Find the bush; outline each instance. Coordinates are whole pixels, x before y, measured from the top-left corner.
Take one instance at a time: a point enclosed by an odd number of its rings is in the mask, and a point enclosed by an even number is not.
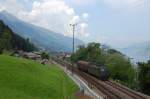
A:
[[[49,59],[50,57],[48,53],[44,52],[43,51],[41,55],[42,59]]]
[[[3,49],[0,48],[0,54],[4,53],[3,52]]]
[[[145,63],[138,63],[139,67],[138,70],[139,68],[139,83],[140,89],[143,93],[148,94],[150,95],[150,61],[149,61]]]
[[[133,67],[132,66],[132,65],[129,60],[125,58],[125,57],[118,53],[114,54],[111,54],[107,59],[105,64],[106,64],[111,72],[111,78],[115,80],[119,80],[123,83],[122,84],[126,85],[131,88],[133,88],[135,75],[135,71]]]
[[[100,47],[102,46],[98,43],[89,43],[87,47],[83,46],[79,46],[79,47],[76,53],[71,56],[71,60],[74,62],[76,62],[80,60],[88,61],[96,64],[100,64],[103,65],[104,64],[105,56],[102,52],[102,49]]]

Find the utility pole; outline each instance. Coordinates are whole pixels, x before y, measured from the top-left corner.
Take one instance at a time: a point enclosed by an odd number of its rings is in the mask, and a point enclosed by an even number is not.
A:
[[[74,43],[74,37],[75,29],[77,25],[78,24],[70,24],[71,28],[72,26],[73,38],[73,45],[72,54],[74,54],[75,50],[75,43],[74,45],[75,41]]]
[[[73,45],[72,54],[73,55],[75,51],[75,47],[74,42],[75,44],[74,39],[74,37],[75,29],[77,25],[78,24],[70,24],[71,28],[72,26],[73,38],[73,43],[72,41]],[[73,67],[72,66],[72,76],[74,73]],[[74,63],[71,64],[74,66]]]

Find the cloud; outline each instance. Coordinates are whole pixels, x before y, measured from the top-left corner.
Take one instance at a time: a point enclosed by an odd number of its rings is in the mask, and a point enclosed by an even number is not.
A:
[[[90,15],[88,14],[90,13],[83,13],[82,16],[85,21],[88,20]]]
[[[94,4],[98,1],[96,0],[73,0],[74,3],[81,6],[85,6],[89,5]]]
[[[5,9],[0,3],[0,11],[3,11]]]
[[[22,12],[20,11],[24,10],[23,6],[19,5],[17,2],[17,0],[9,0],[5,1],[5,2],[1,4],[1,8],[2,10],[6,10],[10,12],[8,13],[14,14],[14,13],[18,15],[18,12]]]
[[[70,7],[65,1],[66,0],[40,0],[31,2],[28,0],[24,0],[29,3],[29,2],[32,3],[32,6],[30,10],[26,10],[22,4],[17,2],[17,0],[8,0],[2,4],[4,5],[0,7],[0,9],[4,9],[10,13],[16,16],[22,20],[30,23],[36,25],[43,27],[56,32],[61,33],[67,36],[72,36],[72,31],[70,26],[70,22],[71,24],[75,23],[79,23],[82,22],[82,14],[81,16],[77,14],[76,13],[74,9],[75,8]],[[86,31],[87,27],[80,27],[76,35],[79,39],[81,36],[86,37],[87,37],[87,33],[83,33],[84,32],[82,31]],[[89,15],[83,14],[84,18],[85,18]],[[83,32],[81,33],[79,32]]]
[[[71,24],[75,24],[80,22],[80,17],[77,15],[73,17],[70,23]]]
[[[90,33],[88,31],[88,24],[86,23],[80,23],[79,26],[79,31],[78,32],[80,36],[84,36],[83,35],[86,37],[90,36]]]
[[[145,5],[150,1],[148,0],[103,0],[104,3],[112,8],[118,9],[123,8],[136,8],[141,7]]]

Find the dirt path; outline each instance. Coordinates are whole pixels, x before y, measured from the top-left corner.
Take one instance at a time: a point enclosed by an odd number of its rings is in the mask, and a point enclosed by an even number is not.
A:
[[[84,93],[78,92],[77,91],[76,95],[78,99],[92,99],[92,98],[88,96],[83,94]]]

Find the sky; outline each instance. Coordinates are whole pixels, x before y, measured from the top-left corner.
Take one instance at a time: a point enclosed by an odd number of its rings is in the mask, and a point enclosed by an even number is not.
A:
[[[32,24],[37,25],[62,34],[66,36],[72,36],[72,28],[69,24],[77,24],[75,31],[75,37],[80,39],[87,43],[90,42],[94,42],[92,41],[103,43],[111,46],[117,48],[123,48],[134,44],[146,42],[150,41],[150,0],[0,0],[0,11],[6,10],[8,12],[14,15],[20,19],[24,21],[28,22]]]

